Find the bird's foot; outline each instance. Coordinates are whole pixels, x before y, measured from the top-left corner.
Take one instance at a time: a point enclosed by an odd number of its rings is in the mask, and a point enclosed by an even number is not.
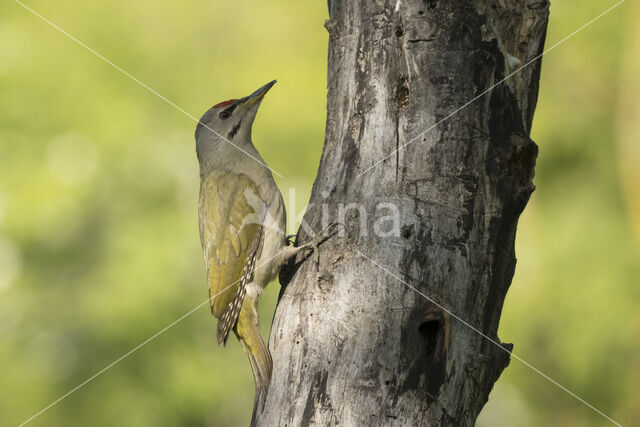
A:
[[[323,231],[310,242],[301,246],[301,248],[310,252],[317,250],[319,245],[323,243],[333,236],[339,232],[338,228],[343,224],[336,223],[332,223],[326,227]]]
[[[313,252],[315,255],[315,259],[316,270],[319,270],[319,261],[320,263],[318,246],[323,243],[332,237],[339,232],[339,226],[345,227],[344,225],[339,223],[332,223],[326,227],[320,235],[316,237],[310,242],[301,247],[307,252],[306,256],[310,255]]]
[[[296,234],[290,234],[292,235],[287,235],[286,238],[287,245],[292,246],[294,246],[295,240],[297,236]]]

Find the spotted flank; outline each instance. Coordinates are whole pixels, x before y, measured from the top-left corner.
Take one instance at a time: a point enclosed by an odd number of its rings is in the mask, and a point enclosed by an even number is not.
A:
[[[226,341],[232,328],[235,326],[249,285],[253,276],[256,258],[257,258],[260,239],[256,238],[249,249],[249,256],[246,264],[245,264],[237,291],[233,299],[218,320],[217,336],[218,344],[226,345]]]

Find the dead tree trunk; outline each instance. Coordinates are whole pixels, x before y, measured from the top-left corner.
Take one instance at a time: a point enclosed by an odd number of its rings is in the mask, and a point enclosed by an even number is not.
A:
[[[473,425],[493,385],[509,361],[510,343],[499,347],[463,323],[457,316],[495,341],[503,302],[515,268],[514,242],[517,220],[534,188],[532,181],[537,148],[529,136],[538,90],[540,62],[536,61],[483,95],[477,97],[542,52],[548,14],[547,0],[329,0],[328,112],[325,145],[305,221],[316,231],[344,215],[345,236],[332,238],[320,247],[318,265],[313,257],[288,268],[269,341],[274,361],[273,376],[264,406],[257,408],[253,424],[264,426],[331,425]],[[298,240],[309,241],[309,234],[302,228]]]

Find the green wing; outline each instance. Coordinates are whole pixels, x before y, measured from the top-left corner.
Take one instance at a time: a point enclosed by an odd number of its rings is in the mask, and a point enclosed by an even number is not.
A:
[[[204,178],[201,182],[199,208],[200,234],[206,264],[212,315],[219,317],[230,303],[237,291],[243,268],[247,262],[249,255],[249,248],[254,240],[259,238],[261,220],[259,216],[261,208],[255,204],[259,194],[257,186],[247,175],[226,172]]]

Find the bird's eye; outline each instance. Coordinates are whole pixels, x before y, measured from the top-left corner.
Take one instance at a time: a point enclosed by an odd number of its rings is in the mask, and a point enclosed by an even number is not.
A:
[[[220,118],[224,120],[225,119],[229,118],[230,114],[228,111],[222,111],[219,115]]]

